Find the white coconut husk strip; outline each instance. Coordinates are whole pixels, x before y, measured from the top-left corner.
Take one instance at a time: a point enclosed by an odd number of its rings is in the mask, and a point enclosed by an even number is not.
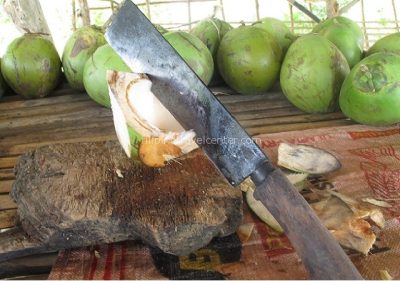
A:
[[[154,167],[163,167],[165,163],[177,157],[190,152],[198,147],[194,140],[195,134],[192,130],[186,131],[165,107],[161,103],[151,91],[152,82],[145,74],[131,73],[109,70],[107,73],[107,78],[115,128],[120,143],[128,157],[132,158],[134,145],[137,145],[131,136],[130,127],[139,135],[138,148],[138,155],[141,161],[145,164]]]

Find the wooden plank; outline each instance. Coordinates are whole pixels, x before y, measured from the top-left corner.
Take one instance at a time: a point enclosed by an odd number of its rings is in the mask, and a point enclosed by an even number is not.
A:
[[[51,96],[41,99],[27,100],[17,96],[10,97],[11,101],[8,101],[6,97],[0,104],[0,111],[13,109],[30,107],[47,105],[62,104],[67,104],[71,102],[90,100],[90,99],[87,95],[82,93],[80,94],[73,90],[69,89],[64,89],[66,90],[61,90],[57,92],[60,96]],[[18,98],[18,101],[13,99]]]
[[[7,210],[4,210],[0,211],[0,229],[10,228],[15,226],[17,215],[17,209],[11,209]]]
[[[95,120],[102,117],[107,117],[112,119],[112,113],[110,109],[105,108],[95,107],[87,110],[83,110],[79,112],[73,112],[61,113],[49,115],[40,115],[33,117],[35,118],[27,117],[17,118],[4,120],[3,122],[0,122],[0,132],[2,129],[6,133],[16,128],[26,128],[28,127],[35,128],[39,125],[61,124],[59,122],[64,122],[86,120]]]
[[[13,168],[17,160],[17,157],[13,156],[8,156],[10,157],[4,157],[0,158],[0,169],[9,168]]]
[[[86,109],[93,108],[102,108],[97,104],[90,100],[79,100],[77,101],[73,101],[66,103],[55,104],[50,106],[46,104],[47,105],[33,106],[34,107],[29,106],[20,108],[15,108],[7,110],[8,109],[1,110],[0,115],[0,121],[4,121],[8,119],[11,119],[25,117],[33,117],[42,115],[49,115],[63,113],[82,111]]]
[[[12,185],[14,181],[15,180],[3,180],[1,181],[0,182],[0,194],[7,193],[9,193],[11,190]]]
[[[345,119],[340,119],[338,120],[324,121],[316,122],[312,122],[292,124],[269,125],[249,128],[248,127],[247,131],[250,135],[255,136],[261,134],[275,133],[282,132],[301,130],[329,127],[343,126],[355,124],[355,123],[349,120]]]
[[[344,115],[340,112],[334,112],[336,113],[318,114],[306,114],[295,116],[277,117],[269,118],[265,118],[253,120],[246,120],[239,122],[243,127],[248,128],[261,126],[272,125],[291,124],[308,123],[324,121],[332,120],[345,119]]]
[[[224,104],[230,104],[243,102],[260,101],[260,102],[265,101],[287,100],[283,93],[279,92],[272,92],[267,94],[259,95],[248,96],[244,95],[217,95],[217,98]],[[219,89],[214,89],[213,92],[216,93],[224,93],[224,88]]]
[[[50,140],[46,139],[42,141],[34,143],[30,143],[22,144],[12,145],[5,147],[0,146],[0,156],[5,155],[16,155],[21,154],[38,147],[52,144],[61,143],[68,143],[91,142],[97,142],[102,141],[117,140],[115,133],[112,128],[112,132],[105,132],[97,130],[93,131],[81,136],[81,135],[70,136],[68,133],[68,138],[64,138],[60,135],[58,135],[58,138]],[[5,179],[12,179],[15,177],[9,177]],[[0,180],[2,174],[0,170]]]
[[[271,109],[267,111],[263,110],[255,111],[248,111],[235,113],[234,116],[238,121],[251,120],[255,120],[263,118],[281,117],[286,116],[291,116],[302,115],[305,113],[304,112],[294,107],[290,107],[286,108],[279,108]]]
[[[259,110],[267,110],[279,108],[287,108],[294,107],[286,100],[276,100],[278,101],[268,102],[252,101],[246,102],[227,104],[225,105],[228,110],[233,114],[240,112]]]
[[[0,169],[0,180],[10,180],[15,178],[15,177],[14,173],[13,168],[9,168],[5,169]]]
[[[0,211],[4,210],[15,209],[17,208],[17,206],[16,204],[11,198],[8,194],[4,195],[0,195]]]
[[[115,133],[113,122],[107,119],[108,120],[98,120],[98,122],[77,124],[73,122],[63,123],[52,127],[42,128],[38,127],[36,130],[31,130],[25,134],[13,134],[2,137],[2,141],[0,144],[0,156],[19,155],[17,154],[11,154],[11,152],[7,152],[10,146],[13,146],[21,144],[34,143],[40,143],[44,141],[52,141],[65,140],[65,143],[72,139],[84,137],[97,136],[101,135],[108,136],[112,139],[114,139]]]

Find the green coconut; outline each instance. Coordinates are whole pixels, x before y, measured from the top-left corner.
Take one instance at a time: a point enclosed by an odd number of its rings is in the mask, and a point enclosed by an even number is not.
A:
[[[311,34],[303,36],[295,41],[290,47],[286,55],[282,65],[280,77],[280,82],[283,92],[290,102],[297,107],[302,110],[309,113],[322,113],[334,111],[338,109],[338,100],[341,87],[344,80],[350,70],[346,59],[336,46],[327,39],[317,34]]]
[[[107,82],[106,75],[107,70],[130,71],[130,69],[112,48],[107,43],[97,49],[87,61],[85,64],[83,72],[83,83],[86,91],[91,98],[96,102],[106,107],[111,107]]]
[[[388,125],[400,122],[400,55],[380,52],[371,55],[364,59],[354,67],[344,82],[340,94],[340,107],[343,113],[348,117],[360,123],[370,125]]]
[[[168,32],[168,30],[162,26],[158,24],[154,24],[155,28],[162,34],[164,34]]]
[[[201,21],[192,29],[190,33],[194,35],[200,39],[207,47],[210,51],[213,57],[214,65],[214,73],[212,79],[213,82],[218,82],[222,79],[220,76],[217,64],[216,63],[217,51],[221,40],[225,35],[228,31],[232,29],[232,26],[226,22],[221,20],[214,17],[210,17]]]
[[[353,21],[352,20],[342,16],[336,16],[323,21],[319,23],[313,28],[312,33],[319,33],[319,32],[333,24],[341,24],[347,28],[348,28],[353,31],[354,37],[360,49],[363,49],[364,45],[364,34],[363,32],[357,23]]]
[[[400,55],[400,32],[398,32],[386,36],[382,38],[375,42],[373,46],[367,51],[366,56],[372,55],[372,54],[380,52],[393,53]]]
[[[275,38],[281,47],[283,51],[284,55],[286,53],[289,47],[296,38],[296,37],[289,29],[285,23],[280,20],[274,18],[268,17],[266,17],[255,23],[253,26],[261,28],[272,34]]]
[[[1,67],[4,79],[11,88],[17,93],[27,98],[39,98],[49,95],[55,89],[59,82],[61,73],[61,62],[57,52],[52,42],[40,35],[36,34],[26,34],[18,38],[14,39],[8,47],[1,62]]]
[[[83,79],[83,70],[86,62],[95,51],[97,48],[106,43],[102,30],[98,27],[94,26],[87,26],[79,29],[74,32],[70,37],[65,45],[62,57],[62,63],[65,75],[68,82],[71,88],[78,90],[84,90]]]
[[[2,97],[5,93],[7,85],[6,84],[3,78],[1,70],[1,57],[0,60],[0,97]]]
[[[221,40],[228,31],[232,29],[232,26],[226,22],[221,20],[214,17],[210,17],[201,21],[192,29],[190,33],[194,35],[200,39],[207,47],[210,51],[213,57],[216,58],[218,48]]]
[[[186,32],[180,31],[176,31],[172,32],[169,32],[163,35],[165,38],[192,69],[207,86],[211,80],[213,73],[214,69],[214,65],[212,56],[206,45],[198,38],[192,34]]]
[[[360,46],[360,42],[355,34],[354,30],[346,24],[340,23],[337,19],[333,19],[331,24],[323,28],[319,32],[319,34],[324,37],[331,41],[342,53],[345,57],[350,67],[351,68],[361,60],[363,53],[363,46]]]
[[[279,74],[280,65],[282,58],[282,51],[279,45],[273,36],[264,30],[253,26],[242,26],[228,32],[221,41],[218,53],[217,60],[220,73],[226,83],[232,88],[239,93],[249,95],[264,93],[273,86],[277,79]]]

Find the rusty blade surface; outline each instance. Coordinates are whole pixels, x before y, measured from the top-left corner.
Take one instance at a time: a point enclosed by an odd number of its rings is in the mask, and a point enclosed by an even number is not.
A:
[[[231,184],[236,185],[240,183],[262,164],[268,160],[265,155],[233,117],[202,82],[185,62],[156,29],[135,4],[128,0],[122,6],[120,10],[114,17],[106,33],[106,38],[110,45],[121,57],[134,72],[144,73],[148,74],[153,82],[152,90],[157,97],[182,125],[186,129],[193,129],[197,137],[197,142]]]

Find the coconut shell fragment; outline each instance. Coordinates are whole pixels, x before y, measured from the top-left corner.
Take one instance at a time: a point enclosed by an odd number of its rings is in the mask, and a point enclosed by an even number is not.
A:
[[[324,150],[314,147],[306,145],[296,145],[284,143],[281,143],[278,148],[278,165],[280,166],[296,172],[305,173],[315,175],[326,174],[338,170],[341,166],[340,162],[335,156],[328,152]]]

